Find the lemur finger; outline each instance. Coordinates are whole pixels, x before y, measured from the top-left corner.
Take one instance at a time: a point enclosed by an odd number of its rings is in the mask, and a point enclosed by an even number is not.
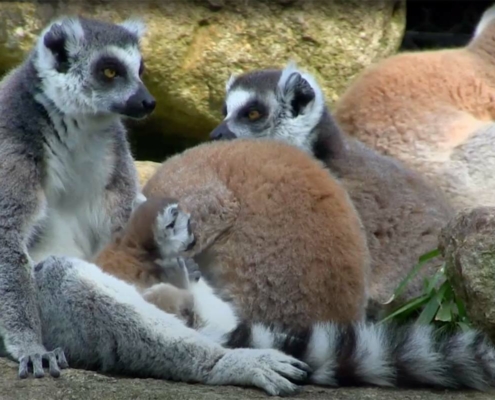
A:
[[[33,368],[33,374],[35,378],[41,378],[45,376],[42,362],[42,358],[41,354],[35,354],[31,356],[30,357]]]
[[[60,376],[60,370],[58,364],[57,358],[54,352],[48,352],[42,355],[43,360],[47,360],[48,361],[49,371],[50,375],[55,378]]]
[[[28,377],[29,372],[28,370],[29,358],[28,356],[24,356],[19,359],[19,367],[18,374],[19,378],[24,379]]]
[[[58,363],[59,367],[62,369],[68,368],[69,366],[64,351],[61,349],[63,348],[55,348],[53,351],[56,356]]]

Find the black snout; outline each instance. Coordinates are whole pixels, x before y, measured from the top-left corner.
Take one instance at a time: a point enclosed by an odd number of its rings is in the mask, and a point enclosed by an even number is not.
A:
[[[236,135],[228,128],[227,123],[228,122],[224,121],[213,130],[209,135],[211,140],[228,140],[235,139]]]
[[[129,97],[125,103],[120,107],[116,107],[116,111],[125,116],[136,119],[140,119],[146,117],[151,114],[154,110],[156,106],[156,100],[150,93],[144,84],[141,83],[139,87],[135,93]]]
[[[39,272],[43,267],[43,262],[40,262],[36,264],[34,268],[35,273],[36,272]]]

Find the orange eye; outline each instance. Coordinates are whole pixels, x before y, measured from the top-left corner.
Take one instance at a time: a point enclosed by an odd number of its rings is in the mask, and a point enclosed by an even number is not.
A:
[[[103,72],[106,77],[110,79],[113,79],[116,75],[116,71],[114,69],[110,68],[105,68]]]
[[[260,112],[256,110],[251,110],[248,115],[249,120],[253,121],[258,120],[261,116]]]

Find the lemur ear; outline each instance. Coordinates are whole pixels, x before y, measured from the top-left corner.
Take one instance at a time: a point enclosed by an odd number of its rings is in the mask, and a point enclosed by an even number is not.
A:
[[[127,30],[137,37],[139,39],[140,39],[145,35],[147,30],[146,23],[140,18],[136,17],[132,17],[120,23],[119,25]]]
[[[51,24],[46,30],[43,35],[43,44],[45,48],[49,50],[55,59],[56,63],[56,68],[59,72],[63,72],[67,69],[68,57],[69,52],[77,47],[84,38],[84,31],[78,19],[70,17],[64,17],[59,20]]]
[[[236,76],[233,74],[231,74],[227,82],[226,81],[225,90],[226,92],[230,92],[229,91],[232,86],[232,85],[236,79]]]
[[[315,99],[315,93],[311,85],[302,75],[297,69],[295,63],[291,62],[282,72],[281,76],[278,83],[278,91],[280,98],[280,100],[290,105],[292,111],[294,116],[298,116],[311,101]]]

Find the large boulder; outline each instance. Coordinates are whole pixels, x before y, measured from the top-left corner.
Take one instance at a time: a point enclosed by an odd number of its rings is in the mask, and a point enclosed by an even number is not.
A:
[[[495,207],[480,207],[462,211],[442,230],[439,240],[439,247],[445,258],[447,275],[457,296],[464,302],[468,316],[472,323],[487,333],[495,341]]]
[[[42,379],[29,379],[21,380],[17,378],[17,365],[10,361],[0,358],[0,400],[37,400],[41,399],[60,400],[132,400],[136,399],[145,400],[188,400],[195,399],[210,400],[275,399],[281,397],[270,397],[260,390],[228,386],[219,387],[178,383],[149,379],[116,378],[87,371],[71,369],[63,371],[61,377],[57,379],[46,377]],[[305,387],[301,394],[287,398],[289,399],[326,400],[394,400],[398,398],[405,400],[436,400],[440,397],[445,400],[486,400],[493,399],[493,394],[461,391],[440,392],[412,390],[404,391],[389,389],[363,388],[328,389],[313,387]]]
[[[7,71],[24,57],[42,28],[54,17],[64,13],[75,13],[118,21],[132,15],[142,15],[149,26],[148,34],[142,44],[147,64],[146,80],[158,101],[158,106],[151,120],[160,121],[152,128],[162,130],[163,134],[187,136],[200,140],[204,138],[220,118],[221,105],[225,82],[229,75],[250,69],[284,65],[290,57],[317,75],[323,85],[329,100],[334,101],[345,87],[348,81],[369,64],[396,52],[400,44],[405,24],[405,0],[375,0],[371,2],[359,0],[181,0],[125,2],[118,0],[40,0],[27,2],[23,1],[0,2],[0,71]],[[139,134],[146,140],[144,133]]]

